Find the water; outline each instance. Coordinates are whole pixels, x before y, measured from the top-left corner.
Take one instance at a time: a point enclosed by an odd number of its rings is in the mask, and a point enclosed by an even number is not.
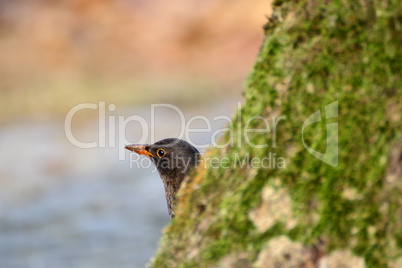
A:
[[[0,267],[143,267],[154,253],[161,230],[169,221],[166,209],[163,187],[157,174],[145,169],[129,169],[127,162],[117,161],[112,149],[101,149],[85,150],[69,146],[63,134],[55,123],[46,124],[15,126],[1,131],[0,146],[2,152],[0,162],[1,166],[0,254]]]
[[[128,160],[118,161],[118,148],[106,148],[84,149],[77,148],[67,141],[64,131],[64,120],[48,121],[38,122],[26,122],[5,126],[0,129],[0,268],[83,267],[144,267],[156,250],[162,229],[169,221],[162,183],[157,173],[152,173],[152,168],[146,169],[130,168]],[[237,103],[221,103],[212,107],[199,111],[189,109],[187,114],[201,114],[211,118],[218,115],[230,115]],[[160,138],[175,137],[178,125],[163,112],[156,130]],[[75,129],[76,135],[89,140],[96,140],[98,134],[96,121],[84,124]],[[126,111],[130,114],[140,114],[149,121],[149,109],[141,108],[134,111]],[[198,141],[208,142],[212,133],[204,133],[194,137]],[[135,125],[126,129],[132,136],[139,135]],[[212,123],[212,130],[225,126],[226,121]]]

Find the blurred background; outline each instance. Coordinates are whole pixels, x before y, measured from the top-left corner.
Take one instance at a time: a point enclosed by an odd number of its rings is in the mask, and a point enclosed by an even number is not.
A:
[[[133,0],[0,0],[0,267],[143,267],[153,255],[163,228],[169,221],[162,183],[152,169],[130,168],[129,159],[118,161],[118,134],[115,147],[106,143],[106,148],[80,149],[68,142],[64,130],[65,116],[72,107],[80,103],[115,104],[116,110],[107,112],[108,116],[120,116],[139,115],[149,121],[151,104],[168,103],[177,106],[187,117],[201,115],[211,118],[221,115],[232,115],[241,97],[244,82],[253,65],[263,38],[262,27],[271,11],[266,1],[193,0],[189,1]],[[73,134],[81,141],[97,141],[99,132],[98,111],[87,109],[76,114],[73,120]],[[157,139],[177,136],[179,121],[171,113],[160,112],[153,127]],[[134,123],[127,125],[125,135],[130,142],[135,143],[140,135],[140,128]],[[208,143],[212,133],[204,133],[194,138],[201,143]],[[213,122],[213,130],[225,126],[225,121]]]

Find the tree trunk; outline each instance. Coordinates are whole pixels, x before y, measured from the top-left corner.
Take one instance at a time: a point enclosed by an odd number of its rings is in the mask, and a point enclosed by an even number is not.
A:
[[[157,267],[396,267],[402,267],[402,96],[401,84],[402,64],[402,6],[400,0],[330,0],[326,1],[308,0],[293,1],[277,0],[272,3],[273,13],[264,29],[266,36],[254,68],[247,81],[244,104],[234,117],[229,130],[219,144],[231,143],[223,149],[213,148],[206,154],[197,174],[180,189],[176,217],[166,229],[158,251],[150,266]],[[221,166],[211,165],[214,157],[221,160]]]

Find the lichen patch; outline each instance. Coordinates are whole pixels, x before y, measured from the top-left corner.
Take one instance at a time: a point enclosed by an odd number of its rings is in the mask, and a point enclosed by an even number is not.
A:
[[[246,268],[251,267],[251,265],[248,259],[248,255],[247,252],[235,252],[223,258],[219,263],[217,267],[220,268]]]
[[[249,213],[249,217],[257,228],[258,232],[264,232],[278,222],[283,222],[288,230],[295,227],[296,223],[292,209],[292,202],[290,197],[286,190],[282,188],[278,189],[275,189],[267,185],[262,192],[262,201],[259,207],[253,210]]]
[[[363,258],[354,255],[348,250],[336,250],[338,251],[334,251],[328,255],[323,257],[319,262],[318,268],[336,268],[340,267],[345,268],[365,268],[365,262]]]
[[[309,263],[308,259],[309,259],[308,252],[305,251],[303,246],[301,243],[292,241],[286,236],[279,236],[269,241],[266,246],[259,254],[256,262],[255,262],[253,267],[260,268],[265,268],[280,267],[284,268],[289,267],[313,267]]]

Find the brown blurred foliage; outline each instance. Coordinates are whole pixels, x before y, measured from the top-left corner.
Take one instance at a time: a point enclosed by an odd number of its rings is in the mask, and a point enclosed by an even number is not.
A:
[[[119,85],[121,81],[151,80],[178,77],[191,77],[212,80],[219,85],[227,87],[244,80],[254,61],[263,36],[262,27],[265,20],[264,14],[270,13],[267,1],[214,1],[210,0],[176,1],[164,2],[160,0],[30,0],[8,1],[0,0],[0,94],[14,96],[16,91],[24,92],[18,99],[26,97],[25,92],[29,92],[34,96],[51,81],[52,88],[44,96],[59,90],[57,84],[63,83],[72,85],[76,88],[77,81],[95,81],[99,84],[106,83]],[[49,99],[49,104],[56,101]]]

